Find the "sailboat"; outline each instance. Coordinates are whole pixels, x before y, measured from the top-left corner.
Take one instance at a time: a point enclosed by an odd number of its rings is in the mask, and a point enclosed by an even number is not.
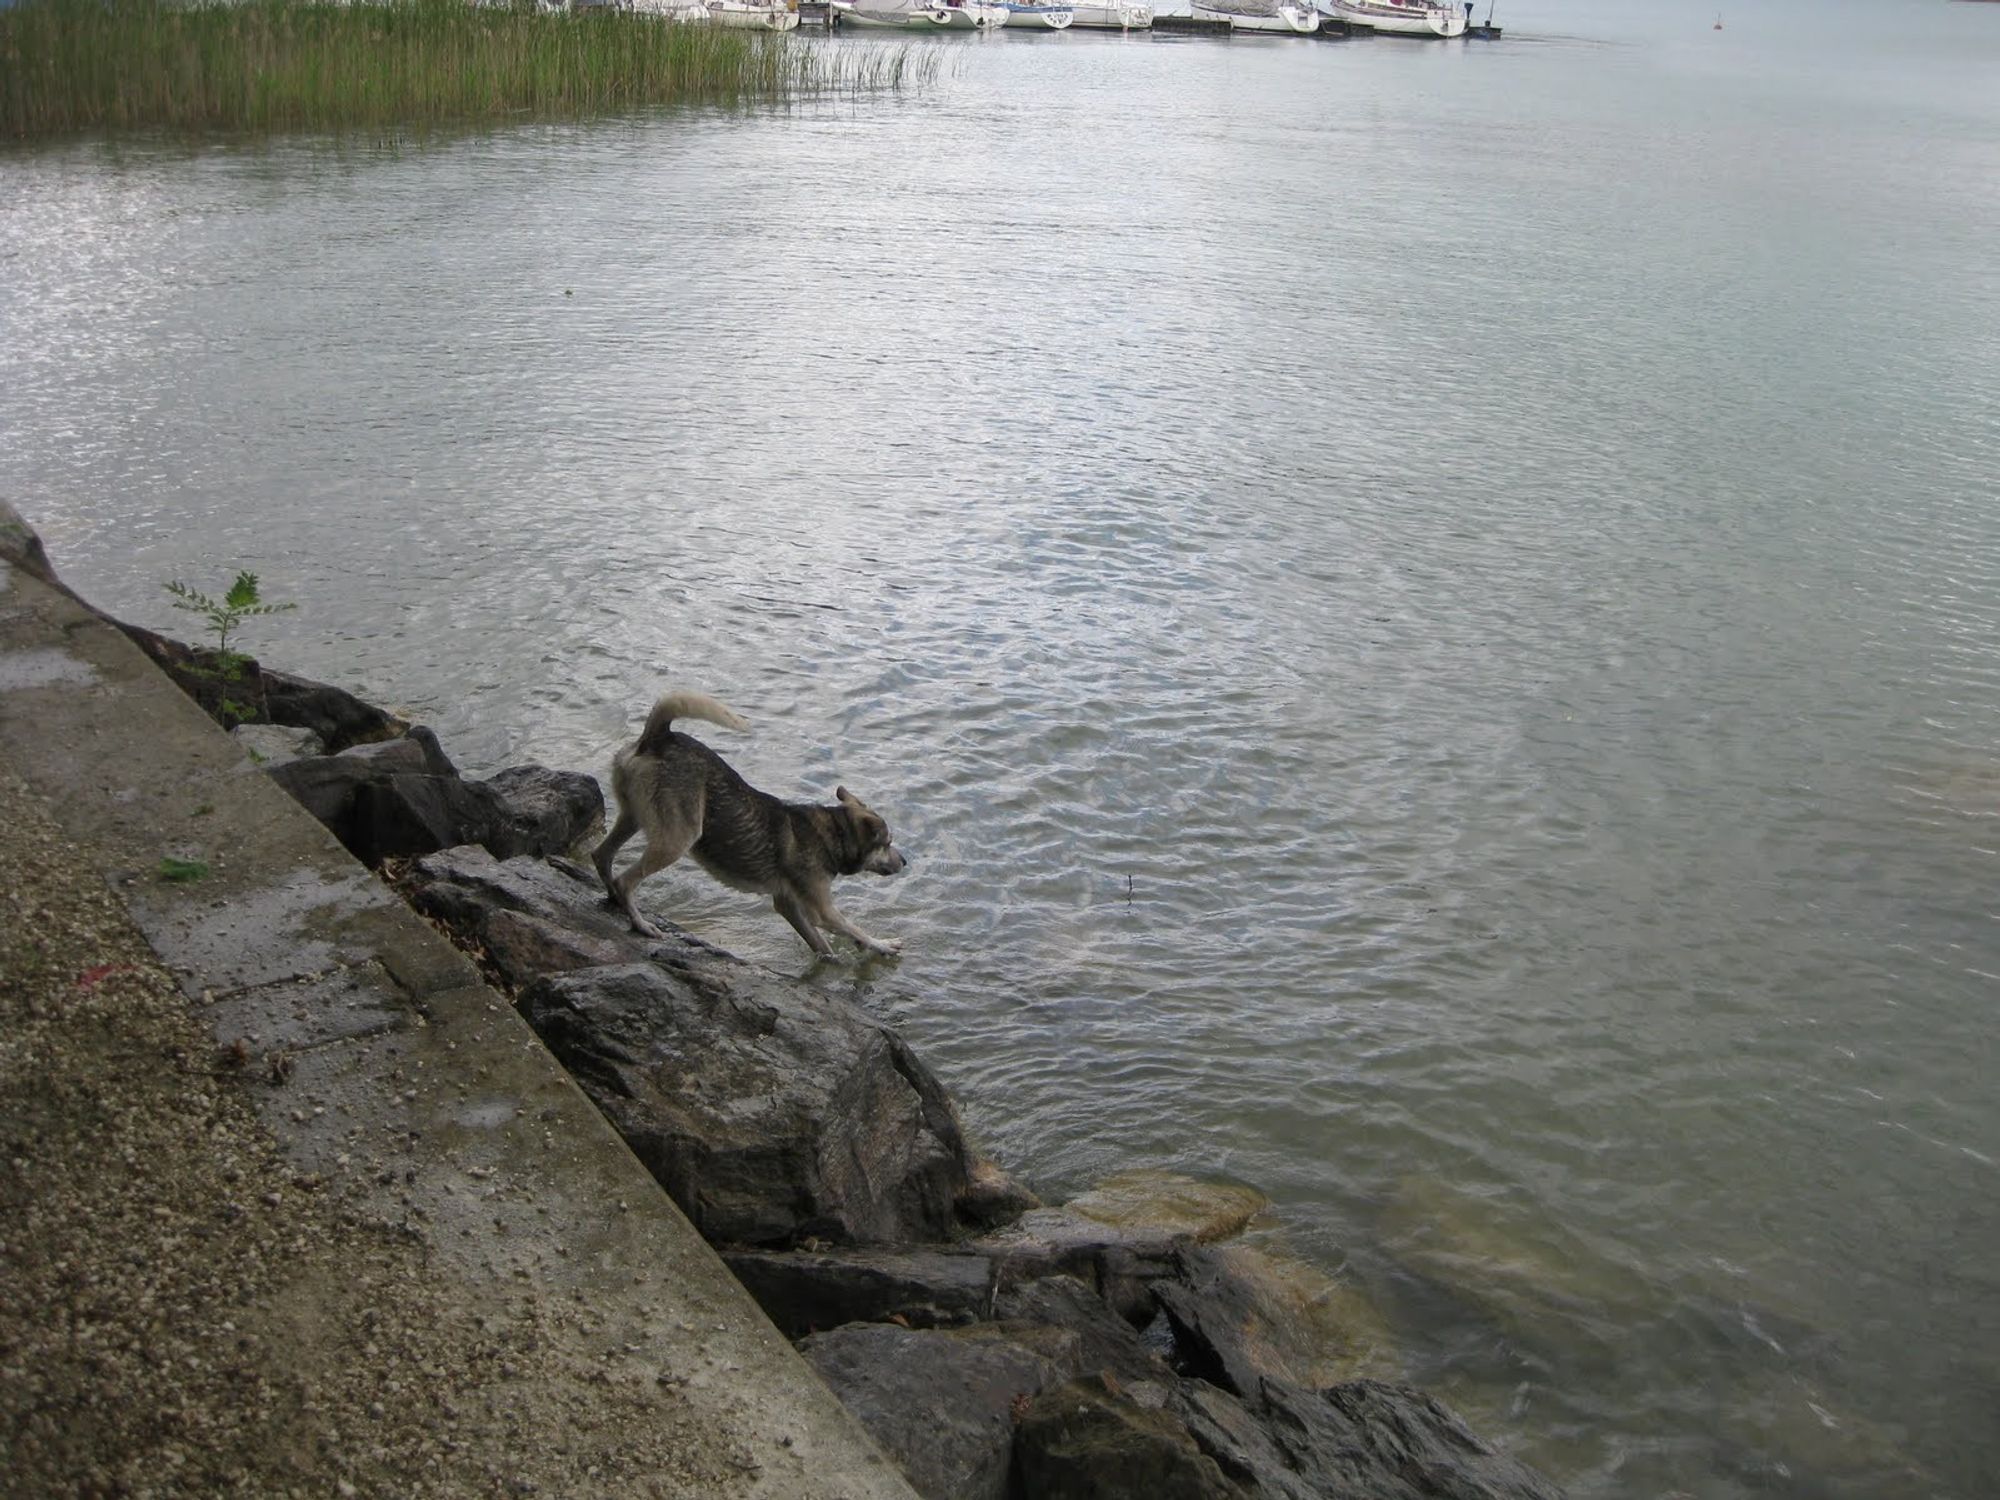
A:
[[[1198,16],[1227,19],[1233,32],[1274,32],[1296,34],[1311,34],[1319,29],[1320,17],[1313,0],[1192,0],[1192,11]]]
[[[1368,28],[1378,32],[1456,38],[1464,35],[1469,22],[1470,6],[1463,8],[1453,0],[1317,0],[1322,15],[1354,27]]]

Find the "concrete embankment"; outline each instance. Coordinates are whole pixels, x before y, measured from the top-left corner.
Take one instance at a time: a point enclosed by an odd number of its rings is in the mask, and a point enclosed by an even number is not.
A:
[[[115,629],[27,567],[0,563],[0,1161],[0,1466],[11,1494],[612,1495],[909,1498],[910,1487],[767,1319],[519,1018],[457,951],[355,861]]]

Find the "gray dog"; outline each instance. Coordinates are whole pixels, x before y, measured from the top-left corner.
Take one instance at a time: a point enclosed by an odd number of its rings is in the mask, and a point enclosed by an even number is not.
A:
[[[612,903],[622,909],[636,932],[657,937],[663,934],[637,914],[631,898],[640,881],[688,854],[711,875],[731,888],[770,897],[774,907],[820,957],[833,952],[821,929],[846,936],[862,948],[881,954],[895,954],[901,945],[873,937],[852,924],[831,902],[833,877],[866,871],[887,877],[905,869],[906,857],[893,846],[887,822],[841,786],[832,807],[789,803],[752,787],[706,745],[670,727],[675,718],[699,719],[738,731],[749,726],[717,700],[698,693],[672,693],[658,699],[637,742],[616,756],[611,780],[619,809],[616,822],[592,858]],[[647,836],[642,856],[614,879],[612,865],[618,849],[638,830]]]

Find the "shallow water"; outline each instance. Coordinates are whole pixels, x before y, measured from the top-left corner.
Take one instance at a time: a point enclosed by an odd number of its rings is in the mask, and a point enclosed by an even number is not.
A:
[[[2000,89],[2000,7],[1945,3],[1710,10],[1545,0],[1503,8],[1492,45],[1065,37],[954,41],[946,76],[918,96],[755,116],[536,127],[406,149],[69,147],[0,156],[0,488],[36,521],[66,578],[110,609],[184,632],[159,586],[252,568],[299,611],[252,623],[253,650],[415,711],[471,771],[528,758],[601,770],[662,686],[705,687],[754,722],[750,737],[708,734],[760,786],[824,796],[841,780],[889,814],[914,868],[845,898],[863,924],[907,941],[902,963],[821,975],[900,1025],[954,1088],[987,1146],[1052,1196],[1135,1164],[1235,1177],[1271,1192],[1296,1243],[1376,1299],[1411,1371],[1585,1495],[1981,1495],[2000,1462],[1994,862],[2000,843]],[[659,878],[654,906],[760,960],[800,966],[799,944],[772,914],[688,871]]]

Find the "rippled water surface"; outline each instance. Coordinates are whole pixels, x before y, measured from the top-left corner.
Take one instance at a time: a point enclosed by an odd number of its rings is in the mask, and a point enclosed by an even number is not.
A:
[[[786,113],[535,127],[393,150],[74,146],[0,156],[0,488],[35,519],[69,580],[125,616],[182,628],[159,585],[252,567],[299,611],[253,623],[249,645],[421,715],[471,771],[527,758],[599,771],[665,685],[710,689],[754,722],[751,736],[708,735],[761,786],[823,796],[842,780],[888,812],[915,866],[846,899],[863,923],[907,940],[902,963],[820,975],[902,1026],[955,1089],[989,1148],[1052,1196],[1133,1164],[1236,1177],[1269,1191],[1294,1242],[1370,1294],[1408,1369],[1586,1495],[1983,1496],[2000,1464],[2000,1131],[1994,1082],[2000,745],[2000,7],[1927,1],[1731,8],[1535,0],[1499,14],[1508,39],[1487,45],[1005,37],[944,47],[945,73],[917,94]],[[802,968],[800,945],[768,910],[682,871],[650,887],[656,907],[760,960]]]

